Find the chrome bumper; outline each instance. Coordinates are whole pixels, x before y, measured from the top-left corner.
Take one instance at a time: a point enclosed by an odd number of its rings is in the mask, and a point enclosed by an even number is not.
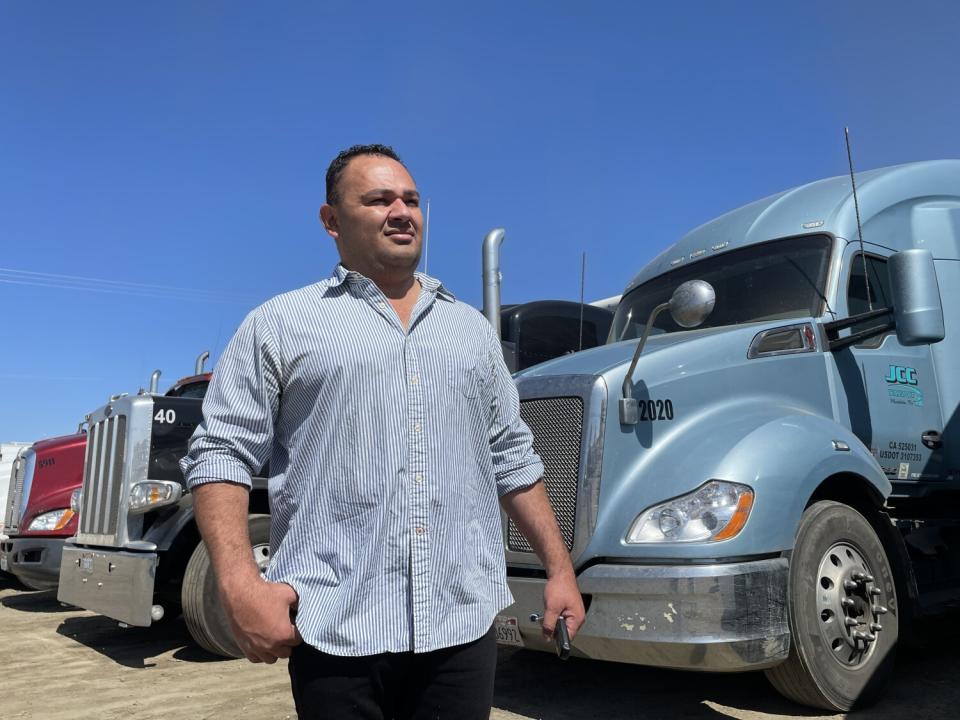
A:
[[[8,538],[0,543],[0,568],[12,574],[29,587],[40,590],[57,588],[61,563],[61,554],[64,542],[63,538],[39,537],[24,536]]]
[[[153,606],[154,582],[158,559],[156,553],[137,553],[122,551],[110,551],[66,545],[63,549],[57,600],[104,615],[129,625],[146,627],[152,624],[151,611]]]
[[[671,566],[593,565],[578,576],[580,592],[591,597],[586,620],[573,642],[573,654],[589,658],[671,668],[721,672],[755,670],[776,665],[787,657],[790,644],[786,605],[787,559],[778,558],[724,565]],[[500,614],[516,617],[526,648],[553,652],[553,645],[543,642],[541,629],[528,619],[532,612],[542,612],[544,580],[514,577],[507,578],[516,602]]]

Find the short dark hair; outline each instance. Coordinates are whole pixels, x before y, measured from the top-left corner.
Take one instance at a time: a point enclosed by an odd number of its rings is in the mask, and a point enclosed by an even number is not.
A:
[[[340,200],[337,186],[344,170],[353,158],[362,155],[374,155],[387,157],[405,166],[403,162],[392,147],[381,144],[358,144],[341,151],[330,164],[326,173],[326,202],[332,205]]]

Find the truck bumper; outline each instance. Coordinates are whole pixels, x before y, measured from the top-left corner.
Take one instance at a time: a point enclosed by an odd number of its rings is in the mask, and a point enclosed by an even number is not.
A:
[[[787,559],[777,558],[732,564],[685,566],[594,565],[578,576],[580,591],[590,599],[585,622],[573,642],[573,654],[583,657],[669,668],[724,672],[755,670],[775,665],[787,658],[790,644],[786,605]],[[526,648],[553,652],[553,646],[543,641],[541,628],[528,618],[532,612],[542,613],[544,580],[512,577],[508,578],[516,602],[500,614],[516,618]]]
[[[63,548],[57,600],[101,614],[132,626],[149,626],[152,622],[151,611],[153,606],[154,582],[158,559],[156,553],[103,550],[67,545]]]
[[[18,578],[24,585],[37,590],[46,590],[56,588],[58,584],[62,550],[64,542],[63,538],[39,537],[10,537],[0,542],[0,567]]]

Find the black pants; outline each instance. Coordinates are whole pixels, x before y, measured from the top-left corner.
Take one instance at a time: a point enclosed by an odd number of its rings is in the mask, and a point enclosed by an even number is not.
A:
[[[474,642],[426,653],[388,653],[371,656],[344,657],[325,654],[303,643],[293,649],[288,667],[299,720],[488,720],[492,703],[497,652],[493,630]]]

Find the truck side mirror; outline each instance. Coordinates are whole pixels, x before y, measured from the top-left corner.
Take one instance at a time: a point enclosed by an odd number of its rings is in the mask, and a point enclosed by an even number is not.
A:
[[[669,302],[669,309],[672,319],[680,326],[684,328],[693,328],[702,324],[712,312],[715,305],[715,292],[713,288],[708,282],[701,280],[690,280],[680,285],[673,293]]]
[[[889,259],[888,267],[895,315],[898,340],[905,346],[938,342],[945,337],[944,320],[940,295],[932,253],[925,249],[910,249],[893,254]]]
[[[657,317],[664,310],[668,310],[675,323],[684,328],[693,328],[701,325],[712,312],[715,305],[715,291],[708,282],[701,280],[691,280],[681,284],[673,293],[670,300],[655,307],[650,313],[641,338],[636,348],[630,365],[622,384],[622,395],[619,401],[619,417],[621,425],[636,425],[639,421],[639,410],[638,401],[632,395],[632,379],[638,360]]]

